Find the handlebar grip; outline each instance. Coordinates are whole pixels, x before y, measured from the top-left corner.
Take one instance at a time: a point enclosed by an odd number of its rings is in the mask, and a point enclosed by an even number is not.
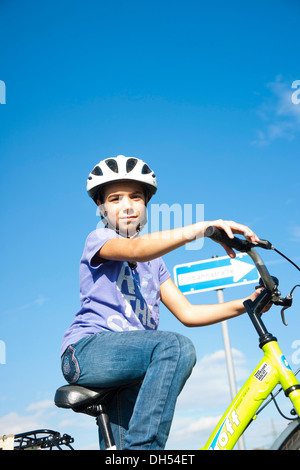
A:
[[[213,240],[226,245],[229,247],[241,252],[248,252],[254,245],[252,242],[234,237],[233,239],[228,236],[225,231],[213,226],[209,226],[206,230],[205,235]]]

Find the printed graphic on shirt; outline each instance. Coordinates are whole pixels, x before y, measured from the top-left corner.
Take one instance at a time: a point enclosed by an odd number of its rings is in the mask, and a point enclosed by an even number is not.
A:
[[[138,325],[134,327],[134,317],[136,317],[145,329],[156,329],[155,320],[153,317],[153,306],[156,305],[159,288],[153,290],[153,284],[154,282],[153,275],[150,273],[144,275],[140,282],[138,271],[133,273],[127,262],[123,262],[116,284],[119,291],[123,297],[125,305],[125,309],[124,313],[128,321],[120,316],[115,314],[109,316],[107,320],[108,327],[117,330],[133,330],[138,329]]]

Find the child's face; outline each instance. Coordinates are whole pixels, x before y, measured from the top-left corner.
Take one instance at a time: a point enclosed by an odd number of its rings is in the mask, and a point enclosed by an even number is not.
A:
[[[142,187],[139,183],[131,182],[118,182],[116,183],[111,183],[104,188],[103,195],[103,202],[100,209],[105,215],[111,226],[118,230],[119,234],[125,237],[132,236],[136,233],[138,226],[145,220],[146,214],[146,210],[145,195]]]

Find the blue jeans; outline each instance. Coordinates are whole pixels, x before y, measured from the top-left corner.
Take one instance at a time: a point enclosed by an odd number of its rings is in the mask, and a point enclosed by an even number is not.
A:
[[[107,387],[131,384],[142,381],[139,385],[130,386],[114,398],[110,404],[108,412],[117,449],[164,449],[168,436],[174,413],[177,398],[190,374],[196,361],[195,349],[191,341],[183,335],[162,331],[136,330],[138,331],[114,332],[105,331],[85,337],[68,348],[62,358],[62,369],[65,379],[70,383],[86,386],[101,387]],[[99,436],[100,447],[104,448],[101,436]]]

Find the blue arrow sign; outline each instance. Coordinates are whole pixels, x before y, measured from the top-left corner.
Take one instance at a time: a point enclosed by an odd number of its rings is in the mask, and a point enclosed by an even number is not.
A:
[[[179,289],[185,294],[189,294],[211,290],[214,290],[257,282],[259,278],[258,272],[250,256],[245,253],[236,254],[236,258],[233,259],[227,256],[221,257],[190,263],[178,265],[174,267],[174,276],[175,282]]]

